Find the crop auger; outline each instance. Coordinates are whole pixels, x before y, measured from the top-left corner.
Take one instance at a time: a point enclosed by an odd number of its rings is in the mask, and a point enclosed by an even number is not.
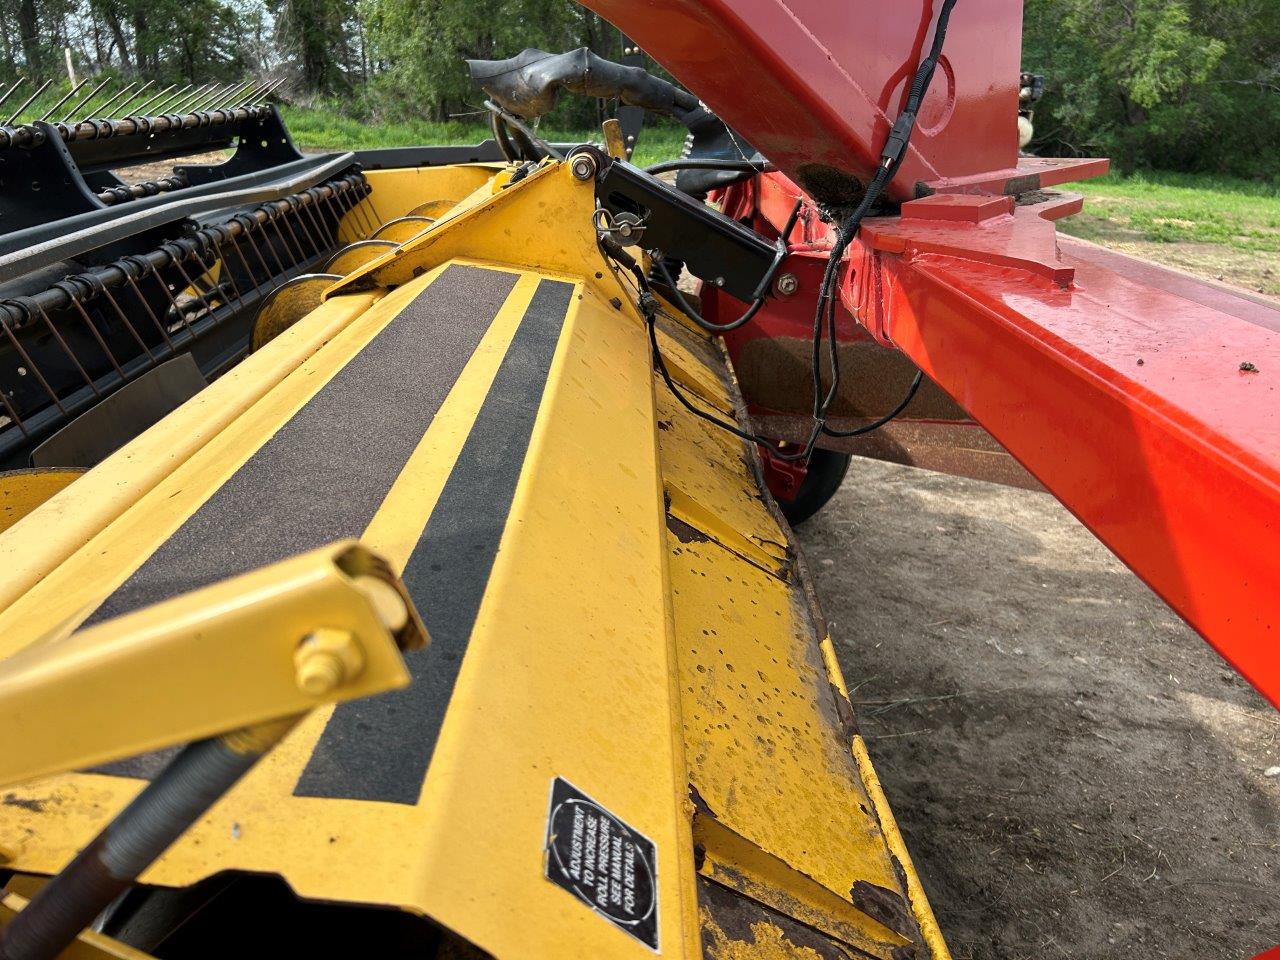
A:
[[[1280,312],[1263,301],[1057,235],[1053,223],[1082,205],[1053,186],[1104,172],[1106,160],[1020,157],[1018,116],[1030,117],[1019,60],[1019,0],[831,4],[820,0],[588,0],[628,36],[622,64],[582,51],[469,64],[495,132],[484,144],[302,155],[261,85],[113,96],[111,119],[96,107],[0,127],[0,510],[0,853],[1,958],[407,957],[943,960],[949,954],[870,760],[791,528],[831,497],[854,452],[1048,489],[1274,703],[1280,702],[1277,536],[1280,525]],[[545,143],[536,125],[563,91],[622,103],[597,144]],[[688,127],[686,155],[646,171],[629,163],[643,110]],[[129,168],[222,150],[233,153],[134,183]],[[643,48],[686,87],[647,74]]]

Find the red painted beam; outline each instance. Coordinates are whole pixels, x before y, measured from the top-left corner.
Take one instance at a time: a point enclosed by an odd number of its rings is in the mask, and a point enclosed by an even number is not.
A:
[[[804,0],[583,0],[640,45],[729,124],[816,198],[831,200],[858,189],[850,181],[868,181],[877,164],[884,139],[906,98],[907,86],[930,41],[941,0],[911,2]],[[934,189],[996,189],[1028,172],[1018,168],[1016,117],[1021,48],[1022,0],[965,0],[952,14],[942,59],[922,108],[906,159],[888,192],[901,201]]]
[[[934,222],[918,233],[906,220],[868,221],[861,256],[854,256],[843,292],[846,303],[879,338],[899,348],[998,439],[1017,459],[1271,701],[1280,708],[1280,331],[1214,306],[1211,292],[1195,300],[1117,273],[1073,248],[1058,261],[1050,226],[1025,207],[1013,217],[997,217],[980,224]]]

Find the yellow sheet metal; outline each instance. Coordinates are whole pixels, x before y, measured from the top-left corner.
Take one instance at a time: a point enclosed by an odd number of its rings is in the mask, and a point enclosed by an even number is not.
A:
[[[179,410],[0,538],[0,557],[22,558],[20,578],[0,594],[0,645],[11,651],[51,628],[78,623],[176,531],[370,342],[452,267],[467,263],[513,275],[515,284],[367,526],[362,539],[401,571],[413,553],[488,401],[521,322],[545,282],[573,286],[496,554],[429,767],[415,803],[298,795],[296,789],[329,716],[325,710],[305,722],[145,875],[147,883],[182,886],[227,869],[279,874],[303,897],[398,907],[427,916],[499,958],[642,957],[654,952],[548,879],[545,843],[551,785],[562,777],[655,844],[660,953],[680,957],[805,956],[804,938],[883,959],[912,941],[942,960],[945,954],[863,751],[855,751],[851,713],[788,531],[764,493],[752,449],[680,408],[652,372],[645,324],[600,254],[591,222],[593,187],[573,180],[566,166],[549,163],[514,185],[486,179],[431,229],[337,282],[324,304],[195,400],[217,395],[235,412]],[[29,784],[0,806],[0,843],[13,870],[53,872],[141,786],[137,779],[87,772]],[[740,415],[732,375],[716,344],[666,320],[659,340],[677,379],[725,417]],[[425,202],[404,176],[382,216]],[[410,716],[394,738],[409,743],[421,734]],[[777,937],[781,953],[750,952]],[[494,470],[517,453],[493,450]]]

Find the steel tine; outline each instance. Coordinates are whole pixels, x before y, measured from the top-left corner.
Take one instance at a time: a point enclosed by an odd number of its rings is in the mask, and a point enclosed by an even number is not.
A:
[[[229,111],[235,108],[238,102],[239,97],[250,90],[254,81],[241,82],[233,91],[229,97],[218,98],[222,101],[222,106],[216,108],[225,111]]]
[[[46,80],[15,112],[3,125],[8,126],[12,126],[24,110],[28,108],[51,83],[51,80]]]
[[[25,77],[19,77],[5,93],[0,98],[0,106],[2,106],[25,81]]]
[[[136,111],[136,115],[141,116],[146,116],[145,111],[154,106],[158,99],[164,96],[177,85],[173,84],[150,97],[137,106]]]
[[[87,78],[72,88],[47,111],[44,115],[39,118],[40,121],[46,121],[54,112],[60,108],[77,93],[81,89],[90,82]]]
[[[176,92],[165,98],[155,105],[155,110],[158,115],[163,115],[167,110],[181,98],[185,96],[192,86],[191,84],[187,84]]]
[[[127,98],[118,105],[117,110],[124,116],[128,116],[132,115],[126,108],[131,105],[136,103],[141,95],[154,85],[155,80],[148,80],[144,85],[140,87]]]
[[[175,113],[180,113],[184,111],[189,103],[195,102],[210,88],[211,84],[207,84],[195,88],[186,95],[182,97],[168,108],[168,112]]]
[[[204,109],[207,104],[218,98],[221,94],[230,85],[217,85],[215,84],[194,102],[187,105],[186,110],[189,113]]]
[[[103,118],[109,117],[111,113],[124,98],[127,98],[131,90],[137,85],[137,81],[133,81],[121,90],[119,91],[99,109],[98,117]]]
[[[260,90],[255,93],[250,99],[245,101],[245,105],[252,105],[255,103],[261,103],[271,94],[284,84],[286,78],[282,78],[277,80],[269,82]]]
[[[229,84],[214,87],[193,103],[186,108],[189,113],[204,109],[209,104],[217,99],[231,86]]]
[[[237,108],[249,105],[254,98],[259,95],[260,91],[265,89],[270,85],[270,81],[253,83],[248,91],[242,96],[237,101],[233,106]]]
[[[59,122],[65,123],[76,113],[87,106],[110,81],[109,77],[100,83],[84,98],[69,109]]]
[[[209,95],[214,93],[220,88],[215,83],[206,87],[193,98],[189,98],[184,102],[180,108],[180,112],[185,113],[193,113],[201,103],[205,101]]]
[[[227,89],[218,94],[214,99],[205,105],[205,110],[227,110],[231,108],[227,105],[234,102],[234,98],[247,89],[247,87],[244,81],[239,81],[234,83]]]

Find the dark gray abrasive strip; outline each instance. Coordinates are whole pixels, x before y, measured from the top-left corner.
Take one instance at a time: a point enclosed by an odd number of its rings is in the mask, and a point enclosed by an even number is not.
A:
[[[296,786],[294,795],[411,804],[417,803],[506,524],[541,400],[574,288],[569,282],[541,280],[422,535],[407,564],[402,577],[432,637],[429,648],[406,655],[413,678],[409,688],[337,706]]]
[[[410,303],[285,424],[128,579],[97,609],[90,622],[111,618],[344,538],[360,537],[516,283],[517,274],[454,264]],[[155,775],[168,754],[149,754],[103,768],[101,772],[143,777]]]

